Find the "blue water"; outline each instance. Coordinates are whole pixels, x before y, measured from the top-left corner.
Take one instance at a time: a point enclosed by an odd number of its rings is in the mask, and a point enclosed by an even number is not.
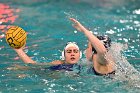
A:
[[[116,58],[118,58],[118,62],[123,62],[122,57],[120,56],[124,56],[131,65],[135,70],[140,71],[139,60],[140,62],[140,48],[139,44],[140,40],[140,0],[31,0],[17,0],[19,1],[11,0],[1,0],[0,3],[0,69],[0,93],[139,93],[140,91],[139,87],[140,83],[134,84],[133,85],[134,80],[128,80],[131,78],[125,78],[123,79],[119,77],[115,79],[106,78],[97,76],[91,73],[90,74],[86,72],[89,66],[84,66],[82,72],[78,76],[71,72],[52,72],[42,69],[45,67],[28,66],[31,68],[28,70],[20,70],[16,69],[12,70],[6,68],[14,68],[13,64],[21,65],[25,65],[22,61],[17,58],[17,55],[7,44],[3,35],[10,25],[17,25],[21,27],[28,32],[27,42],[27,46],[26,53],[33,58],[36,62],[50,62],[54,60],[59,60],[61,55],[63,48],[68,41],[73,41],[77,42],[81,50],[85,50],[87,43],[87,39],[82,33],[78,32],[72,27],[72,23],[68,19],[69,17],[73,17],[80,21],[84,25],[91,30],[94,34],[101,35],[107,35],[111,38],[113,42],[122,43],[114,50],[119,50],[121,44],[125,44],[129,47],[121,53],[123,54]],[[85,56],[83,54],[82,64],[86,64]],[[13,19],[8,19],[6,18],[15,17],[15,21],[12,22]],[[5,11],[9,11],[11,12],[2,13],[3,9]],[[9,8],[2,8],[3,5]],[[3,19],[6,19],[9,21],[3,21]],[[132,77],[132,78],[136,78],[140,77]],[[13,9],[12,11],[9,9]],[[113,54],[118,56],[117,54]],[[140,80],[136,81],[140,82]],[[1,27],[6,26],[3,28]]]

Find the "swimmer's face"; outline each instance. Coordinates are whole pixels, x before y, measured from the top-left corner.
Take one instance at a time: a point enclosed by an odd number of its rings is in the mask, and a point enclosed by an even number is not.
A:
[[[67,48],[65,51],[65,60],[67,63],[74,64],[78,62],[80,58],[80,52],[77,48],[72,46],[72,47]]]

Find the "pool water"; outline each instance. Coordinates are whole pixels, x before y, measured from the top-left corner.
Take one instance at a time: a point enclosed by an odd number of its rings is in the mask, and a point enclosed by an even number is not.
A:
[[[0,93],[140,93],[140,81],[139,76],[140,66],[139,61],[140,63],[140,43],[140,1],[138,0],[23,0],[17,0],[19,1],[11,0],[1,0],[0,3],[0,69]],[[38,62],[50,62],[54,60],[60,60],[61,52],[68,41],[73,41],[77,42],[81,50],[85,51],[87,44],[87,38],[81,33],[76,31],[72,26],[72,24],[69,20],[70,16],[71,17],[75,18],[88,28],[95,34],[100,35],[107,35],[111,38],[114,43],[114,46],[111,51],[114,55],[116,61],[119,65],[120,69],[117,74],[114,78],[103,77],[97,76],[91,73],[86,73],[91,64],[86,61],[84,54],[80,62],[84,66],[80,74],[75,74],[75,71],[71,72],[67,71],[62,72],[52,71],[46,70],[45,67],[27,66],[31,68],[27,70],[16,69],[16,65],[24,66],[25,64],[19,59],[17,55],[7,44],[5,40],[5,33],[9,27],[13,25],[17,25],[21,27],[28,32],[27,43],[25,51],[34,60]],[[127,49],[123,50],[127,45]],[[124,73],[120,73],[123,69]]]

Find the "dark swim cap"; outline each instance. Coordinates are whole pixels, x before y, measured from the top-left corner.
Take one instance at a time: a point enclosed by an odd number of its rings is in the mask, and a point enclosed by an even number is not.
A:
[[[111,45],[111,39],[109,37],[105,36],[97,36],[97,37],[104,45],[107,50],[108,50],[108,49]],[[97,52],[94,47],[92,47],[92,51],[96,54],[97,54]]]

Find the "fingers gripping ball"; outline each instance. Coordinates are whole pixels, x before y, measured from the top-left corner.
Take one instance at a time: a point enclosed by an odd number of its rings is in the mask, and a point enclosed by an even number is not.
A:
[[[23,47],[26,43],[27,34],[26,33],[21,27],[15,26],[13,27],[12,27],[9,29],[8,30],[6,33],[6,40],[9,45],[13,48],[17,49]]]

